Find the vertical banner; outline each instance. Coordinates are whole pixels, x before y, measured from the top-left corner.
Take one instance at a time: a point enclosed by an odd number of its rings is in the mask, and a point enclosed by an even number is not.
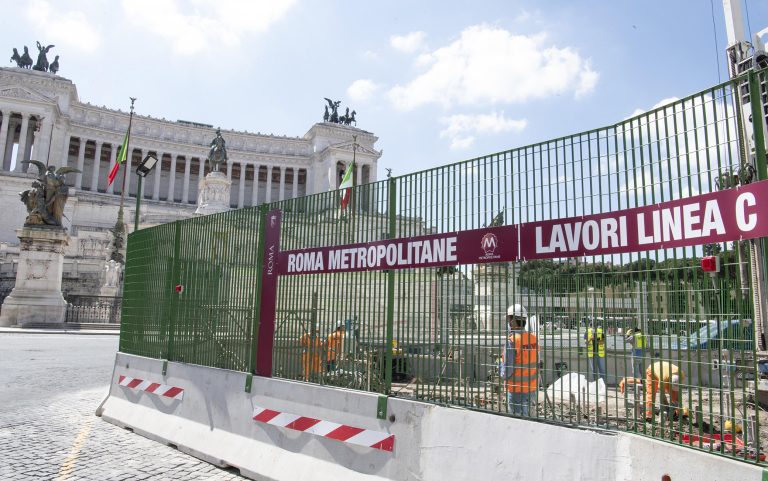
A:
[[[272,373],[274,335],[278,270],[278,262],[281,216],[281,210],[274,210],[267,213],[264,240],[264,261],[261,281],[262,285],[257,351],[256,374],[265,377],[271,377]]]

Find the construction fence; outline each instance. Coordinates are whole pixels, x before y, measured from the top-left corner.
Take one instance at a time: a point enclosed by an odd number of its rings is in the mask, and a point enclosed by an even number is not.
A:
[[[526,416],[543,422],[629,431],[751,462],[762,462],[768,427],[758,351],[764,338],[754,310],[756,268],[763,239],[692,242],[674,242],[693,222],[701,228],[717,217],[702,205],[700,211],[672,208],[652,219],[653,206],[706,195],[729,195],[767,178],[761,128],[749,137],[743,129],[748,117],[762,119],[765,87],[763,73],[750,74],[607,127],[353,188],[351,205],[342,210],[335,191],[143,229],[129,235],[121,329],[120,352],[256,374],[259,329],[264,327],[261,309],[262,273],[266,266],[264,239],[268,213],[280,211],[279,252],[297,253],[280,261],[271,349],[271,376],[511,415],[504,359],[508,341],[507,308],[518,303],[527,310],[527,327],[538,343],[536,387]],[[586,221],[559,228],[546,224],[559,219],[599,219],[600,215],[649,207],[647,236],[651,249],[631,249],[622,236],[623,223],[603,224],[602,242],[622,247],[593,255],[583,249],[598,238]],[[445,236],[479,233],[477,261],[463,262],[468,243],[452,244]],[[703,272],[700,262],[705,255],[719,258],[719,272]],[[423,239],[391,249],[385,244],[400,239]],[[642,349],[629,333],[640,329]],[[545,226],[534,235],[523,226]],[[387,266],[372,263],[393,255]],[[578,255],[565,254],[576,244]]]

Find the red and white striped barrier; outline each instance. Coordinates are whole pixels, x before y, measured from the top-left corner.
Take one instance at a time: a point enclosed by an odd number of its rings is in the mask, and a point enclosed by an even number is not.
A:
[[[297,415],[272,410],[260,407],[255,407],[253,417],[255,421],[299,431],[343,442],[391,452],[393,451],[395,436],[388,433],[375,431]]]
[[[120,374],[118,384],[121,386],[139,390],[155,394],[161,396],[173,399],[182,400],[184,391],[182,388],[152,382],[136,378],[128,377],[121,375]]]

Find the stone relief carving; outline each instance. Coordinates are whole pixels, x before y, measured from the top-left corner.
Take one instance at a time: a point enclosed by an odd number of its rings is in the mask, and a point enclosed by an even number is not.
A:
[[[38,280],[46,278],[49,269],[51,264],[51,260],[32,260],[34,259],[26,259],[27,280]]]

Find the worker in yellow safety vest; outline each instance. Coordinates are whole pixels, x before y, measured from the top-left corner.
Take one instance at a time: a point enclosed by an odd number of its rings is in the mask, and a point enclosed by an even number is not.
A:
[[[538,385],[538,341],[535,334],[524,330],[528,319],[527,311],[521,304],[514,304],[507,309],[507,317],[509,333],[503,358],[503,376],[506,380],[508,409],[510,413],[523,416],[529,416],[529,408],[536,393]]]
[[[660,397],[660,407],[666,408],[667,413],[676,417],[679,413],[678,407],[680,384],[685,380],[685,374],[683,370],[673,363],[666,361],[658,361],[651,364],[646,370],[646,382],[645,417],[646,421],[651,422],[654,415],[654,400],[658,390]],[[670,395],[670,403],[666,405],[666,398],[665,393]]]
[[[593,318],[593,323],[586,331],[584,335],[587,350],[588,364],[591,371],[591,377],[594,381],[601,377],[605,381],[606,376],[605,349],[605,335],[602,327],[595,327]],[[597,350],[597,356],[594,355]]]
[[[636,378],[641,378],[643,372],[646,344],[646,338],[639,327],[628,330],[625,337],[625,341],[631,346],[631,348],[633,375]]]
[[[310,332],[306,332],[300,337],[299,342],[302,349],[302,373],[304,381],[309,381],[312,375],[321,372],[321,356],[323,343],[318,334],[318,326],[314,325]]]

